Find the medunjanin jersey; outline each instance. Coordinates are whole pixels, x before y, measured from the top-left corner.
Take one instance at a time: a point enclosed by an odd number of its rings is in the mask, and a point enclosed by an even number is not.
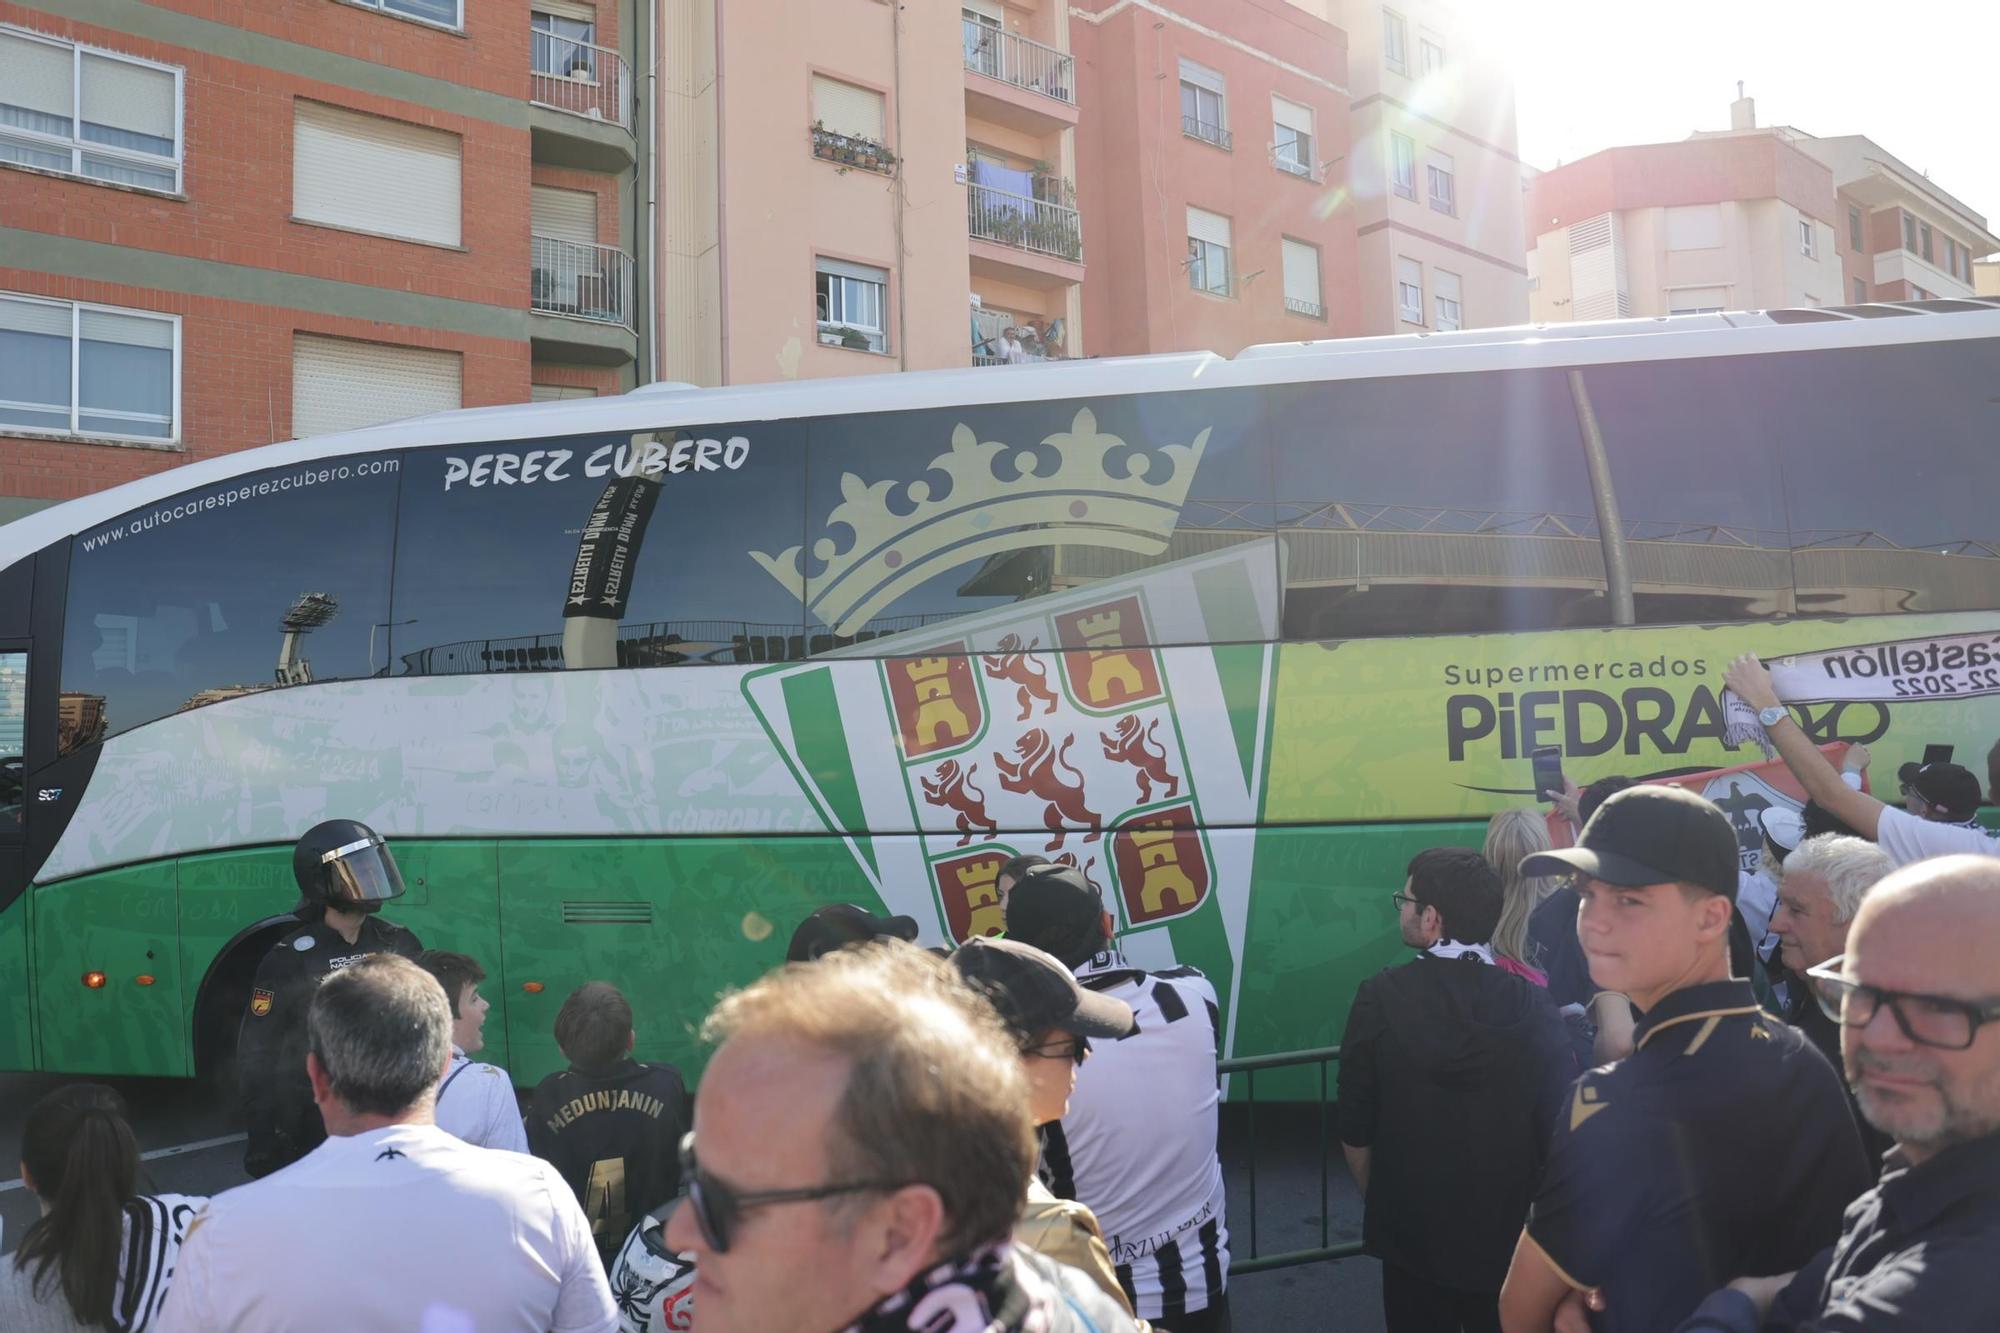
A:
[[[1132,1005],[1137,1032],[1119,1041],[1094,1041],[1090,1060],[1080,1070],[1068,1115],[1045,1128],[1042,1177],[1053,1193],[1085,1204],[1096,1214],[1118,1276],[1141,1319],[1162,1320],[1206,1309],[1224,1294],[1228,1254],[1224,1185],[1217,1149],[1219,1012],[1214,987],[1193,967],[1153,974],[1114,966],[1104,970],[1079,969],[1084,985]]]

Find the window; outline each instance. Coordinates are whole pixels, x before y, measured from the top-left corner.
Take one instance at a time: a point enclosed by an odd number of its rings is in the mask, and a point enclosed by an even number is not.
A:
[[[787,660],[804,655],[799,586],[781,577],[784,563],[797,560],[803,517],[805,424],[787,421],[567,436],[410,450],[403,461],[403,492],[396,533],[395,620],[415,622],[395,630],[395,654],[376,659],[392,675],[463,674]],[[687,803],[696,794],[682,765],[706,766],[707,751],[666,734],[631,739],[647,758],[637,764],[613,761],[592,711],[524,689],[503,706],[491,762],[499,768],[556,769],[563,798],[597,817],[644,802]],[[777,574],[750,553],[768,553]]]
[[[1274,129],[1273,162],[1281,170],[1297,176],[1312,178],[1317,175],[1317,164],[1314,155],[1313,113],[1311,108],[1274,95],[1272,102]]]
[[[27,712],[27,653],[19,651],[0,652],[0,841],[18,842],[22,831],[22,817],[25,801],[25,727]]]
[[[990,77],[1002,78],[1005,63],[1002,57],[1003,38],[1005,30],[1002,15],[988,10],[985,6],[966,5],[961,8],[965,66]]]
[[[882,93],[815,74],[812,79],[812,103],[815,123],[829,132],[878,144],[885,143],[885,101]]]
[[[890,634],[935,645],[963,636],[986,653],[1037,649],[1046,671],[1028,691],[1038,711],[1066,687],[1085,705],[1098,693],[1076,659],[1061,663],[1052,648],[1166,642],[1255,640],[1275,634],[1278,554],[1273,536],[1269,433],[1261,429],[1262,390],[1200,390],[1169,394],[1052,400],[824,417],[810,423],[805,524],[770,522],[768,544],[751,550],[785,554],[773,564],[803,576],[811,654]],[[716,549],[742,549],[738,541],[691,545],[704,575]],[[953,459],[956,439],[998,451],[989,458]],[[983,628],[956,629],[952,618],[984,612]],[[1114,580],[1118,591],[1094,601],[1088,590],[1101,580]],[[1144,479],[1142,500],[1128,481],[1106,488],[1106,475]],[[1014,687],[1006,687],[1007,718],[1016,716]],[[1105,677],[1139,675],[1123,663]],[[1006,670],[1005,658],[988,658],[987,670]]]
[[[1800,252],[1803,256],[1810,258],[1816,257],[1815,227],[1810,219],[1801,219],[1798,224],[1798,237]]]
[[[1281,241],[1285,307],[1289,312],[1317,319],[1325,319],[1320,273],[1320,253],[1318,247],[1286,237]]]
[[[456,29],[464,27],[461,0],[354,0],[359,4],[401,17],[414,19]]]
[[[1946,271],[1954,276],[1958,276],[1958,268],[1956,250],[1956,242],[1950,236],[1943,236],[1943,247],[1945,266]]]
[[[77,721],[59,728],[66,750],[207,704],[280,687],[371,676],[390,660],[389,568],[397,506],[396,456],[363,454],[320,460],[257,472],[159,501],[76,537],[71,552],[61,683],[66,715],[74,698]],[[353,748],[366,740],[328,735],[313,784],[339,781],[333,775],[396,762],[392,752]],[[280,730],[313,725],[300,714],[263,710],[230,743],[254,748],[272,743]],[[276,775],[266,790],[245,795],[244,811],[284,801]],[[195,754],[212,741],[187,738],[173,748]]]
[[[0,295],[0,430],[77,434],[165,442],[178,440],[180,322],[174,317],[110,307]]]
[[[1852,283],[1852,300],[1854,304],[1862,304],[1867,302],[1867,284],[1864,278],[1853,278]]]
[[[1429,204],[1432,210],[1451,215],[1456,215],[1454,160],[1449,155],[1439,152],[1432,152],[1428,164]]]
[[[1719,206],[1714,204],[1671,206],[1665,209],[1666,248],[1671,251],[1709,249],[1721,246],[1721,216]]]
[[[347,430],[462,407],[462,360],[457,352],[382,344],[299,333],[294,336],[292,433],[296,439]]]
[[[819,341],[824,344],[878,352],[887,352],[887,270],[822,257],[816,263],[816,294]]]
[[[1859,208],[1850,206],[1848,210],[1848,227],[1850,248],[1857,252],[1865,252],[1864,236],[1862,215]]]
[[[1905,211],[1902,216],[1904,243],[1904,249],[1912,253],[1917,252],[1917,226],[1915,218]]]
[[[1416,200],[1415,166],[1415,149],[1413,141],[1405,135],[1391,131],[1390,136],[1392,185],[1395,193],[1407,199]]]
[[[117,184],[177,193],[181,186],[181,119],[184,75],[181,69],[0,27],[0,160]]]
[[[541,384],[531,384],[530,402],[538,403],[543,402],[593,398],[598,396],[598,390],[588,387]]]
[[[1445,62],[1445,54],[1442,44],[1428,36],[1420,36],[1420,72],[1424,75],[1429,75],[1442,69]]]
[[[595,8],[587,5],[561,3],[561,0],[536,0],[531,12],[531,69],[538,74],[589,81],[596,80],[594,43],[596,39]]]
[[[1384,59],[1387,66],[1397,73],[1407,73],[1407,47],[1408,37],[1407,24],[1403,17],[1393,11],[1385,9],[1383,15]]]
[[[456,248],[461,240],[461,139],[455,134],[312,102],[294,103],[293,216],[299,220]]]
[[[1727,290],[1722,287],[1682,287],[1668,290],[1669,315],[1718,313],[1725,309],[1727,301]]]
[[[1223,148],[1231,147],[1232,137],[1227,129],[1226,110],[1226,89],[1223,74],[1183,58],[1180,62],[1180,88],[1183,132],[1185,136],[1196,138]]]
[[[1397,260],[1396,286],[1399,315],[1404,322],[1421,325],[1424,317],[1422,270],[1418,261],[1400,256]]]
[[[1933,262],[1933,234],[1931,226],[1927,223],[1922,223],[1919,228],[1920,241],[1919,252],[1925,262]]]
[[[1435,270],[1433,275],[1436,312],[1435,328],[1440,331],[1452,331],[1462,328],[1461,286],[1459,276],[1442,270]]]
[[[1190,284],[1194,290],[1225,296],[1232,292],[1231,257],[1231,223],[1228,217],[1190,206],[1187,210],[1189,245],[1188,271]]]

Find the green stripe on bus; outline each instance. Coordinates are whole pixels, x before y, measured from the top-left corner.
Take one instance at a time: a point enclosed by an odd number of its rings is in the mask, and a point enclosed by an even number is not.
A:
[[[825,799],[834,829],[859,832],[868,826],[830,669],[824,668],[785,676],[781,684],[797,754],[807,776]],[[879,881],[880,869],[869,839],[857,836],[853,843]]]

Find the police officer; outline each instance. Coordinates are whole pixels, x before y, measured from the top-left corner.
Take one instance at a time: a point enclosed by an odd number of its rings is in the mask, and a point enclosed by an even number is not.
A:
[[[239,1068],[246,1115],[245,1170],[259,1178],[304,1156],[323,1140],[326,1135],[305,1074],[306,1012],[318,983],[327,975],[373,953],[388,952],[414,959],[423,947],[411,931],[376,917],[383,903],[404,894],[403,880],[384,840],[367,826],[353,820],[333,819],[314,826],[296,843],[293,868],[302,896],[293,913],[304,923],[277,942],[258,966],[239,1038]]]

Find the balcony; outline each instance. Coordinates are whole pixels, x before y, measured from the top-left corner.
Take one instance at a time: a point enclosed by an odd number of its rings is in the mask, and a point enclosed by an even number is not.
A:
[[[1314,319],[1323,320],[1326,316],[1324,305],[1319,302],[1289,296],[1285,297],[1285,307],[1288,312]]]
[[[1077,123],[1074,57],[1044,44],[967,18],[963,22],[963,54],[969,109],[978,117],[1033,135]]]
[[[531,32],[531,128],[535,161],[593,171],[629,171],[636,159],[633,131],[633,97],[629,66],[616,49],[536,29]]]
[[[1201,120],[1197,117],[1183,115],[1182,120],[1183,136],[1197,139],[1227,151],[1233,151],[1233,136],[1231,132],[1219,124]]]
[[[537,312],[632,327],[633,259],[615,247],[577,243],[545,236],[533,235],[532,308]]]
[[[1080,264],[1082,256],[1079,212],[1074,208],[972,182],[968,186],[970,234],[972,238]]]

